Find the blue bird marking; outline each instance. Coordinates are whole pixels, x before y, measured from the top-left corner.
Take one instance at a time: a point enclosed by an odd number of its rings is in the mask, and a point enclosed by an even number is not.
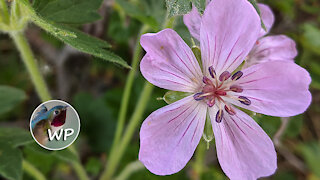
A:
[[[31,128],[34,129],[39,122],[44,121],[44,120],[49,122],[51,126],[60,126],[64,124],[65,122],[66,114],[66,110],[68,106],[63,106],[59,105],[52,108],[48,111],[48,109],[43,105],[42,104],[40,111],[36,114],[35,118],[31,121]]]

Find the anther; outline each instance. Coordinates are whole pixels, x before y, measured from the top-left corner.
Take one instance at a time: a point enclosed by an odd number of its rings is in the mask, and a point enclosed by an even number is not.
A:
[[[243,74],[243,72],[242,71],[238,71],[232,75],[231,79],[233,80],[237,80],[241,78]]]
[[[235,115],[236,113],[232,107],[225,105],[225,109],[227,113],[231,115]]]
[[[226,71],[225,71],[219,76],[219,80],[221,81],[225,81],[226,80],[231,76],[230,72]]]
[[[215,98],[210,99],[208,102],[207,100],[207,104],[210,108],[211,107],[215,104]]]
[[[232,85],[232,87],[231,85],[229,89],[234,92],[240,93],[244,91],[243,90],[240,86],[236,85]]]
[[[195,95],[193,96],[195,100],[199,101],[203,99],[204,99],[205,96],[201,96],[205,93],[202,92],[198,92],[200,93],[193,94]]]
[[[220,111],[219,109],[216,115],[216,122],[219,123],[222,121],[223,116],[223,112],[220,108]]]
[[[211,77],[215,79],[216,75],[216,73],[213,67],[214,66],[210,66],[208,69],[211,76]]]
[[[208,77],[204,76],[203,79],[203,83],[207,84],[208,85],[212,85],[212,82]]]
[[[246,105],[250,105],[251,103],[251,102],[248,98],[243,96],[239,96],[238,98],[241,103]]]

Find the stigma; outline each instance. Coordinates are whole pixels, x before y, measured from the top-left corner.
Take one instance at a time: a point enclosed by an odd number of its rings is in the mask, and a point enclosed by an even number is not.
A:
[[[235,116],[236,112],[229,103],[225,102],[223,97],[234,99],[245,105],[249,106],[251,103],[250,99],[240,94],[236,97],[234,94],[243,92],[243,88],[235,82],[243,76],[243,71],[238,71],[233,74],[227,71],[223,72],[218,76],[212,65],[208,69],[210,77],[204,76],[202,80],[203,84],[202,89],[200,92],[195,93],[193,97],[197,101],[202,101],[206,103],[209,107],[213,107],[215,104],[218,108],[215,121],[219,124],[223,119],[224,111],[230,115]]]

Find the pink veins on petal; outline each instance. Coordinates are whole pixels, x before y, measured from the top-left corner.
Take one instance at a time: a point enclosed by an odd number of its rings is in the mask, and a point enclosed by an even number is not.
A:
[[[230,179],[255,179],[273,174],[277,167],[277,158],[274,146],[269,137],[250,116],[235,107],[237,106],[263,114],[284,117],[292,116],[305,112],[311,101],[311,95],[308,89],[311,80],[308,72],[291,61],[269,61],[260,63],[238,71],[234,72],[247,56],[261,34],[261,28],[260,19],[253,6],[246,0],[214,0],[208,4],[201,19],[201,26],[194,28],[195,32],[198,29],[203,68],[198,63],[196,58],[190,48],[173,29],[165,29],[157,33],[149,33],[141,36],[141,44],[146,53],[140,64],[141,73],[149,82],[161,88],[191,93],[191,95],[157,110],[150,114],[143,123],[140,132],[140,144],[139,159],[151,173],[159,175],[168,175],[180,171],[190,160],[203,134],[206,121],[207,113],[210,118],[215,138],[218,159],[222,169]]]

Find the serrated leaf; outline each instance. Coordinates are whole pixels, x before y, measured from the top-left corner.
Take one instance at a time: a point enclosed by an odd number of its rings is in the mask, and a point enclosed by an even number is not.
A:
[[[12,87],[8,86],[0,85],[0,114],[6,113],[7,112],[11,110],[18,104],[22,102],[22,101],[26,99],[26,95],[25,92],[19,89]]]
[[[160,26],[156,19],[153,17],[146,14],[147,13],[143,11],[137,7],[137,6],[130,2],[125,0],[116,0],[116,3],[130,16],[140,21],[145,24],[149,25],[153,30],[158,31]]]
[[[103,59],[111,62],[119,64],[127,68],[130,68],[126,61],[125,61],[120,57],[116,55],[108,50],[111,47],[109,43],[88,35],[76,29],[66,26],[57,24],[44,19],[34,14],[33,13],[32,18],[35,24],[36,24],[46,31],[50,33],[54,36],[62,41],[67,44],[82,52],[84,52]]]
[[[164,101],[168,104],[170,104],[190,95],[192,94],[190,93],[185,92],[173,91],[169,91],[167,92],[166,92],[163,98]]]
[[[0,175],[4,177],[9,180],[20,180],[22,176],[22,154],[20,150],[11,146],[11,145],[7,143],[1,139],[0,142]]]
[[[195,6],[200,14],[204,14],[203,13],[205,9],[206,4],[206,0],[192,0],[193,5]]]
[[[91,1],[85,0],[34,0],[33,7],[38,14],[47,19],[58,23],[71,24],[81,24],[93,22],[101,18],[97,11],[101,4],[103,0],[89,0]]]
[[[169,18],[170,17],[178,15],[182,15],[186,14],[191,11],[192,7],[192,4],[190,0],[166,0],[166,4],[168,13]]]
[[[31,132],[24,130],[26,129],[18,128],[5,128],[1,127],[0,130],[0,140],[3,141],[4,141],[14,147],[20,146],[26,144],[34,142],[30,133]]]

